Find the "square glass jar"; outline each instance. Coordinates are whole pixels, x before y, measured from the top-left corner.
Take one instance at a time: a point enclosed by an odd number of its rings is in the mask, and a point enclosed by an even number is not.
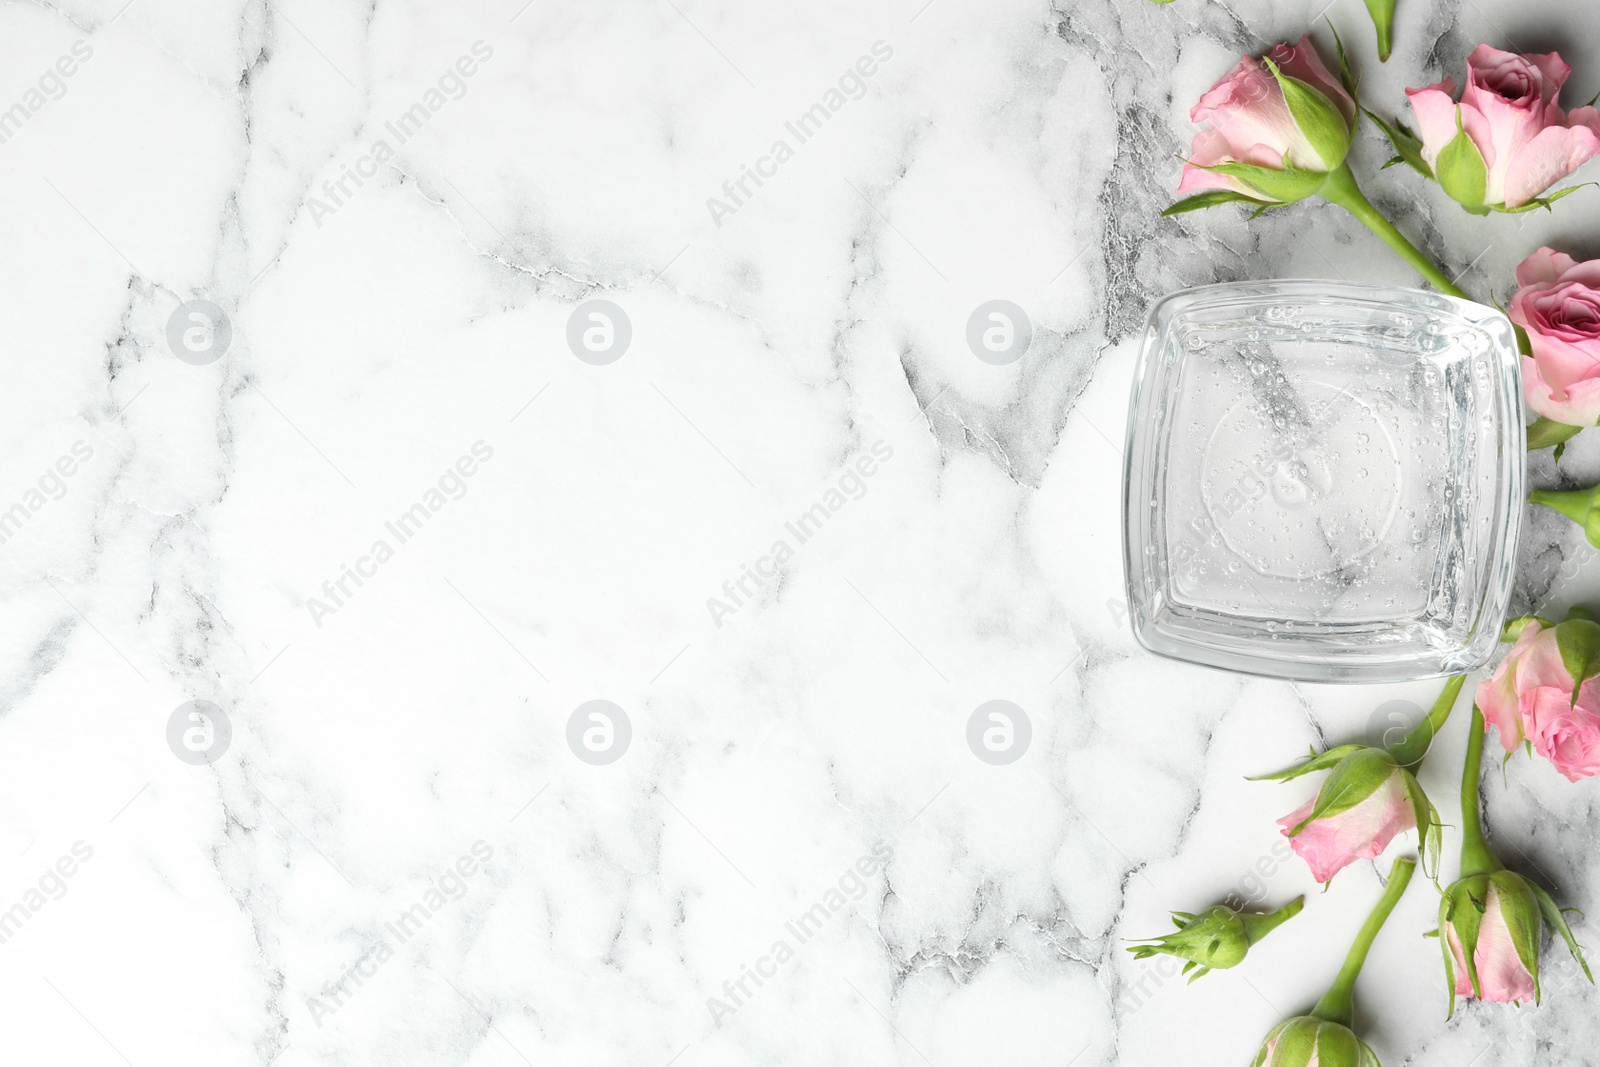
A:
[[[1273,281],[1210,285],[1169,294],[1150,313],[1130,404],[1123,498],[1124,559],[1131,621],[1137,638],[1150,652],[1250,674],[1322,682],[1389,682],[1465,672],[1485,663],[1496,646],[1511,593],[1524,493],[1525,445],[1518,352],[1512,324],[1496,309],[1421,290],[1321,281]]]

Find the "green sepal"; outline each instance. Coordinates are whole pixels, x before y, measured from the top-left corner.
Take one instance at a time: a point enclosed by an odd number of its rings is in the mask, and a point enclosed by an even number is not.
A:
[[[1540,416],[1527,428],[1527,449],[1531,451],[1553,446],[1561,447],[1569,440],[1582,431],[1583,427],[1569,425],[1556,422],[1546,417]]]
[[[1529,212],[1541,208],[1550,211],[1554,202],[1586,186],[1600,184],[1589,182],[1567,187],[1554,194],[1536,197],[1531,199],[1523,204],[1513,208],[1503,204],[1489,205],[1490,210],[1498,213],[1517,214]]]
[[[1594,984],[1594,978],[1566,919],[1563,911],[1543,888],[1529,880],[1528,885],[1541,910],[1545,923],[1559,934],[1591,983]]]
[[[1276,773],[1246,778],[1250,781],[1288,781],[1306,774],[1334,767],[1347,756],[1365,747],[1359,744],[1347,744],[1332,748],[1320,754],[1312,751],[1305,762]]]
[[[1286,155],[1282,169],[1235,162],[1204,166],[1193,164],[1201,169],[1225,174],[1237,178],[1261,194],[1263,200],[1287,203],[1299,201],[1317,193],[1327,179],[1327,172],[1301,170],[1290,166]]]
[[[1359,1057],[1359,1041],[1351,1030],[1339,1024],[1326,1024],[1317,1029],[1317,1057],[1316,1062],[1320,1065],[1342,1065],[1355,1064]]]
[[[1410,771],[1402,769],[1409,800],[1413,809],[1418,835],[1418,850],[1424,873],[1437,882],[1442,842],[1442,825],[1437,811],[1416,778]]]
[[[1435,174],[1422,155],[1422,142],[1400,121],[1389,122],[1369,109],[1364,109],[1366,113],[1387,137],[1397,153],[1396,157],[1385,164],[1385,168],[1397,162],[1403,162],[1427,178],[1433,179]]]
[[[1270,58],[1263,58],[1264,62],[1272,72],[1282,92],[1292,117],[1301,132],[1328,170],[1338,167],[1348,153],[1351,140],[1351,126],[1338,107],[1324,93],[1307,83],[1282,72]]]
[[[1352,71],[1342,39],[1330,19],[1324,18],[1334,38],[1341,85],[1353,101],[1359,101],[1359,80]],[[1355,120],[1358,125],[1362,109],[1358,103]]]
[[[1536,622],[1544,629],[1552,628],[1555,624],[1548,619],[1535,615],[1525,615],[1508,619],[1503,626],[1500,640],[1507,643],[1514,642],[1518,639],[1529,624]]]
[[[1161,213],[1163,218],[1231,203],[1239,202],[1257,205],[1263,209],[1276,205],[1230,190],[1215,190],[1197,194],[1174,203]]]
[[[1600,673],[1600,625],[1590,619],[1570,618],[1556,627],[1557,646],[1564,665],[1574,679],[1570,705],[1575,706],[1579,691],[1584,681]]]
[[[1463,960],[1474,996],[1482,999],[1481,984],[1475,962],[1475,951],[1487,902],[1488,875],[1477,875],[1459,880],[1445,894],[1449,906],[1444,921],[1453,928],[1462,951]],[[1447,937],[1445,951],[1449,951]]]
[[[1447,194],[1469,211],[1478,214],[1487,214],[1489,210],[1485,203],[1487,188],[1487,166],[1477,146],[1465,132],[1459,106],[1456,112],[1457,135],[1439,152],[1435,168],[1436,178]]]
[[[1287,833],[1289,837],[1297,836],[1310,822],[1335,816],[1353,808],[1369,797],[1399,770],[1392,756],[1384,750],[1363,747],[1341,760],[1319,790],[1311,812]]]
[[[1303,1017],[1292,1021],[1279,1033],[1273,1059],[1273,1067],[1307,1067],[1316,1051],[1318,1035],[1322,1027],[1322,1020]]]
[[[1447,1020],[1453,1016],[1456,999],[1456,982],[1454,972],[1454,958],[1447,935],[1449,918],[1453,908],[1453,898],[1449,890],[1441,896],[1438,914],[1438,924],[1435,930],[1423,936],[1437,937],[1442,951],[1449,1004],[1447,1014]]]
[[[1513,322],[1513,329],[1517,340],[1519,353],[1524,356],[1532,357],[1531,341],[1525,328]],[[1501,312],[1505,314],[1505,309],[1500,307]]]
[[[1536,1005],[1541,999],[1539,968],[1539,957],[1543,931],[1539,902],[1530,889],[1530,881],[1513,872],[1502,870],[1490,874],[1490,881],[1496,892],[1501,915],[1519,959],[1534,981]]]

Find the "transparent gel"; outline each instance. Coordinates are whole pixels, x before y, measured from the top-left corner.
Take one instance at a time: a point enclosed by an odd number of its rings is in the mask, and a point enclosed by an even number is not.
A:
[[[1139,642],[1153,652],[1214,667],[1307,681],[1396,681],[1463,672],[1484,664],[1495,648],[1510,597],[1523,495],[1525,452],[1518,358],[1512,324],[1494,308],[1418,290],[1313,281],[1281,281],[1207,286],[1168,295],[1151,310],[1130,408],[1124,489],[1124,541],[1130,615]]]

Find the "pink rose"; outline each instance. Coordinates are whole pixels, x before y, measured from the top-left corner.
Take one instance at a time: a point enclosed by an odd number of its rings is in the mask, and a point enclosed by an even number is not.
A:
[[[1566,627],[1569,649],[1583,640],[1592,648],[1596,639],[1595,623],[1579,616],[1554,627],[1536,618],[1527,619],[1513,647],[1490,678],[1479,684],[1474,699],[1485,718],[1485,730],[1494,725],[1507,752],[1512,752],[1525,740],[1571,782],[1600,773],[1600,679],[1589,673],[1579,686],[1561,652],[1562,631]],[[1575,684],[1578,690],[1576,702],[1572,699]]]
[[[1575,706],[1570,700],[1570,690],[1564,691],[1551,687],[1543,687],[1530,691],[1525,698],[1525,719],[1534,750],[1550,761],[1561,774],[1573,782],[1600,773],[1600,687],[1594,679],[1583,683]]]
[[[1458,104],[1454,98],[1456,83],[1450,78],[1430,87],[1406,90],[1419,127],[1422,159],[1433,169],[1447,192],[1470,209],[1515,209],[1531,202],[1600,151],[1600,111],[1587,105],[1566,114],[1559,105],[1558,96],[1571,71],[1557,53],[1520,55],[1500,51],[1485,44],[1478,46],[1468,58],[1467,85]],[[1477,151],[1482,166],[1455,164],[1440,171],[1440,155],[1462,131]]]
[[[1497,876],[1466,880],[1485,899],[1472,956],[1482,1000],[1494,1002],[1519,1002],[1536,999],[1535,978],[1521,957],[1504,913],[1507,907],[1516,910],[1520,928],[1540,932],[1541,920],[1537,902],[1518,882],[1502,873]],[[1453,921],[1446,921],[1444,930],[1454,963],[1455,995],[1475,996],[1460,937]],[[1535,941],[1523,947],[1537,965],[1539,944]],[[1456,907],[1476,907],[1469,901]],[[1507,888],[1517,891],[1508,895]]]
[[[1531,254],[1517,269],[1518,290],[1511,303],[1510,318],[1526,332],[1533,354],[1522,359],[1525,396],[1530,406],[1541,415],[1569,426],[1592,426],[1600,422],[1600,259],[1581,263],[1546,246]]]
[[[1373,791],[1353,806],[1341,812],[1306,821],[1316,810],[1321,794],[1278,822],[1284,835],[1290,837],[1292,849],[1306,861],[1316,881],[1325,883],[1349,863],[1378,857],[1398,833],[1416,827],[1416,816],[1406,780],[1406,772],[1391,763],[1392,772],[1383,778]],[[1293,832],[1302,822],[1306,823],[1297,834]]]
[[[1330,73],[1307,36],[1294,46],[1276,45],[1266,58],[1295,83],[1295,90],[1309,89],[1293,107],[1283,87],[1266,62],[1246,56],[1205,94],[1189,113],[1192,120],[1207,127],[1195,136],[1177,193],[1181,195],[1209,191],[1228,191],[1266,202],[1282,202],[1315,192],[1314,184],[1298,197],[1281,188],[1265,190],[1238,177],[1204,168],[1239,163],[1282,172],[1286,162],[1297,170],[1321,175],[1342,164],[1356,115],[1356,106],[1337,78]]]

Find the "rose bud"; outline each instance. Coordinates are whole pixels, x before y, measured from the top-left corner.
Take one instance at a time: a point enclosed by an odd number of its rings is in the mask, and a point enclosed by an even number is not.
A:
[[[1375,208],[1362,192],[1345,158],[1361,112],[1356,103],[1356,82],[1341,44],[1338,49],[1339,77],[1333,76],[1307,36],[1292,46],[1279,44],[1260,60],[1246,56],[1202,97],[1189,114],[1203,128],[1194,138],[1177,192],[1185,197],[1163,211],[1164,217],[1236,202],[1255,207],[1256,214],[1316,195],[1345,209],[1444,294],[1466,299],[1466,294]]]
[[[1166,954],[1187,960],[1182,973],[1193,972],[1190,983],[1212,970],[1230,968],[1243,961],[1250,947],[1280,925],[1300,913],[1305,898],[1299,897],[1276,911],[1266,915],[1237,912],[1223,905],[1214,906],[1197,915],[1180,912],[1171,913],[1178,932],[1147,940],[1153,943],[1133,946],[1128,949],[1139,960],[1158,954]]]
[[[1504,869],[1484,838],[1479,809],[1479,786],[1485,725],[1482,711],[1475,706],[1464,768],[1461,794],[1463,830],[1460,878],[1444,892],[1440,905],[1438,929],[1431,936],[1440,936],[1449,996],[1449,1015],[1453,1015],[1456,996],[1472,996],[1489,1001],[1518,1003],[1540,999],[1539,971],[1540,951],[1546,929],[1559,934],[1591,983],[1593,978],[1562,911],[1546,891],[1531,880]]]
[[[1269,1032],[1251,1067],[1381,1067],[1375,1053],[1353,1032],[1353,988],[1371,945],[1410,881],[1416,862],[1411,858],[1400,858],[1393,864],[1385,891],[1358,934],[1335,981],[1309,1014],[1288,1019]]]
[[[1549,204],[1572,189],[1547,197],[1542,194],[1600,151],[1600,111],[1589,105],[1567,113],[1559,105],[1559,94],[1572,70],[1557,53],[1518,55],[1479,44],[1467,60],[1467,82],[1459,103],[1454,98],[1457,84],[1450,78],[1430,87],[1406,90],[1421,133],[1418,137],[1397,126],[1384,126],[1403,160],[1439,182],[1447,194],[1473,213],[1522,211]]]
[[[1207,127],[1195,136],[1177,193],[1196,194],[1168,209],[1166,215],[1238,200],[1268,206],[1298,201],[1318,192],[1330,173],[1341,166],[1348,151],[1357,114],[1352,92],[1330,73],[1307,36],[1294,46],[1278,44],[1261,61],[1247,56],[1205,94],[1190,112],[1191,120]]]
[[[1308,1015],[1288,1019],[1269,1032],[1251,1067],[1381,1067],[1377,1056],[1349,1027]]]
[[[1354,744],[1338,746],[1286,770],[1256,779],[1287,781],[1318,770],[1332,769],[1316,796],[1278,822],[1294,851],[1306,861],[1315,879],[1325,884],[1349,863],[1377,858],[1398,833],[1417,828],[1420,849],[1436,871],[1442,831],[1437,813],[1413,774],[1434,736],[1449,715],[1465,676],[1450,678],[1427,718],[1400,740],[1385,749]]]
[[[1474,699],[1486,722],[1494,726],[1508,755],[1525,743],[1573,782],[1600,773],[1600,654],[1600,624],[1582,607],[1574,607],[1559,626],[1534,615],[1511,620],[1506,626],[1505,638],[1516,642],[1492,675],[1478,686]]]
[[[1579,263],[1569,256],[1544,246],[1526,258],[1515,271],[1519,289],[1511,301],[1509,316],[1520,329],[1527,347],[1522,360],[1525,400],[1543,419],[1567,427],[1585,427],[1600,424],[1600,259]],[[1576,429],[1563,433],[1536,425],[1530,429],[1529,448],[1557,444],[1576,433]]]

